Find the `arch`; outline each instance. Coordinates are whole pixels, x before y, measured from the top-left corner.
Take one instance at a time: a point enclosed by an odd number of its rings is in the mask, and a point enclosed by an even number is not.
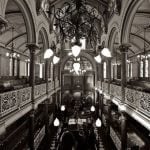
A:
[[[80,56],[83,57],[87,58],[88,61],[89,59],[89,61],[92,65],[94,71],[96,72],[97,70],[96,63],[93,57],[89,54],[85,52],[82,52],[81,50]],[[66,62],[67,62],[70,57],[71,56],[66,56],[66,57],[62,59],[61,63],[60,70],[63,70],[64,67]],[[94,64],[94,62],[95,62],[95,63]]]
[[[118,25],[116,23],[114,24],[113,25],[109,33],[109,35],[108,35],[108,48],[110,49],[112,53],[114,52],[114,47],[113,46],[114,46],[115,38],[117,34],[118,34],[119,37],[119,28],[118,28]],[[118,41],[119,42],[119,41]],[[119,43],[118,44],[119,44]]]
[[[43,44],[44,52],[49,46],[49,42],[47,33],[46,29],[43,24],[43,23],[39,25],[38,29],[37,38],[38,39],[40,33],[41,35],[43,40]],[[39,40],[37,40],[37,41],[38,41]]]
[[[144,0],[140,0],[136,1],[132,1],[127,10],[126,11],[126,12],[123,18],[124,18],[123,22],[122,23],[121,30],[121,34],[120,43],[129,43],[129,38],[131,27],[132,21],[133,23],[134,16],[138,8]]]
[[[30,43],[36,43],[36,38],[35,25],[34,21],[33,16],[27,3],[25,0],[13,0],[19,8],[21,11],[24,18],[25,23],[27,32],[27,42]],[[5,13],[8,2],[8,0],[5,2],[4,9],[4,15]]]

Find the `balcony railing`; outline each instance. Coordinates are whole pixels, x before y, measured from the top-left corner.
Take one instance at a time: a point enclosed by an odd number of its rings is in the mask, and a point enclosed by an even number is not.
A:
[[[55,80],[55,89],[59,87],[59,80]]]
[[[145,115],[150,117],[150,93],[142,92],[144,91],[139,91],[135,89],[127,88],[125,88],[125,103],[132,107],[133,108],[134,108],[138,111],[144,113]],[[112,84],[110,84],[110,95],[117,99],[119,101],[121,101],[121,86]],[[102,88],[105,93],[108,93],[108,83],[103,82],[103,86]]]
[[[0,95],[0,117],[2,117],[18,109],[18,110],[22,107],[31,102],[31,87],[26,87],[28,88],[23,88],[21,89],[8,92],[2,93]],[[34,94],[35,100],[46,94],[46,83],[43,84],[35,85]],[[48,82],[48,89],[50,93],[53,89],[54,91],[54,82],[50,82],[49,84]],[[58,81],[56,85],[59,86]]]

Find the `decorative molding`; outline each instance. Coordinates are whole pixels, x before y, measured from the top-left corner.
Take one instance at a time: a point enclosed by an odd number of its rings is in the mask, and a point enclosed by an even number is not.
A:
[[[46,83],[38,85],[35,86],[34,96],[35,98],[36,99],[41,96],[45,94],[46,94]]]
[[[15,110],[31,101],[31,87],[27,87],[29,88],[20,89],[22,90],[17,90],[13,91],[0,94],[0,115],[3,116]]]

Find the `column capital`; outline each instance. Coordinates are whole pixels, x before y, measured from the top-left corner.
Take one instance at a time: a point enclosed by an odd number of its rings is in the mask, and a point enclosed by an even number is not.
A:
[[[27,42],[26,47],[29,48],[30,52],[34,53],[36,49],[37,51],[39,48],[39,46],[35,43],[28,43]]]
[[[129,47],[131,47],[131,45],[127,43],[124,43],[119,46],[120,52],[124,53],[128,52]]]
[[[7,26],[8,21],[4,18],[1,16],[0,17],[0,30],[5,26]]]

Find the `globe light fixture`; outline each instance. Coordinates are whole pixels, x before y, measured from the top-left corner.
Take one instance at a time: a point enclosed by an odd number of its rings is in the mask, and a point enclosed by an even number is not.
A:
[[[95,110],[95,108],[92,104],[91,109],[90,107],[91,112],[94,112]]]
[[[102,55],[106,57],[111,57],[111,53],[109,49],[107,48],[103,48],[101,52]]]
[[[54,53],[52,49],[47,49],[44,54],[44,59],[47,59],[53,56]]]
[[[60,124],[60,122],[58,118],[55,118],[54,123],[53,123],[55,127],[58,127]]]
[[[79,45],[75,45],[73,46],[72,47],[72,54],[75,58],[76,57],[80,54],[81,50],[81,47]]]
[[[65,111],[65,105],[62,105],[61,107],[61,111]]]
[[[60,60],[60,58],[56,56],[54,56],[53,59],[53,64],[57,64]]]
[[[104,92],[101,90],[99,90],[99,93],[102,94]]]
[[[98,117],[95,123],[96,125],[96,127],[101,127],[102,124],[100,119]]]
[[[98,55],[93,58],[95,59],[97,63],[101,63],[102,59],[100,55],[101,54]]]

